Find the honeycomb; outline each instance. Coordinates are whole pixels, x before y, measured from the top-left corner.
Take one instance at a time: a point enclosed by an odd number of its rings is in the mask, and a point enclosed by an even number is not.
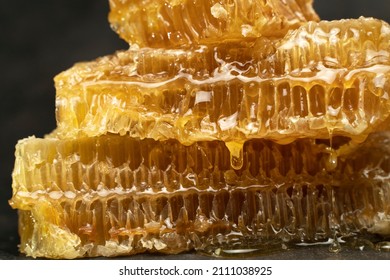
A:
[[[390,88],[390,26],[386,23],[373,19],[361,19],[317,23],[311,22],[289,33],[281,40],[271,40],[262,37],[255,40],[173,49],[141,49],[124,51],[90,62],[79,64],[55,77],[57,93],[56,103],[58,125],[63,137],[88,136],[97,136],[110,133],[160,140],[175,139],[186,145],[199,141],[219,140],[240,143],[253,138],[265,138],[281,143],[288,143],[296,139],[305,137],[328,138],[330,134],[351,137],[360,142],[390,115],[390,101],[387,94]]]
[[[109,257],[147,252],[178,253],[191,250],[214,252],[222,250],[268,250],[302,242],[314,243],[331,238],[370,233],[376,236],[390,236],[390,82],[390,26],[383,21],[371,18],[320,21],[312,8],[312,0],[259,1],[169,0],[110,0],[109,20],[114,30],[131,45],[129,49],[88,62],[79,63],[55,77],[57,129],[43,138],[30,137],[19,141],[16,147],[11,204],[19,213],[20,250],[28,256],[54,258]]]
[[[224,0],[220,1],[212,0],[146,0],[142,1],[134,0],[109,0],[111,10],[109,18],[112,28],[123,38],[131,44],[136,44],[142,47],[163,47],[213,43],[226,39],[230,40],[235,39],[252,38],[264,36],[279,37],[284,35],[289,29],[296,28],[301,24],[310,21],[318,21],[319,19],[312,7],[312,0],[289,0],[281,1],[275,0],[259,1],[237,0],[232,1]]]
[[[112,135],[66,140],[54,138],[41,139],[31,138],[18,142],[16,155],[16,168],[13,175],[14,187],[13,206],[20,209],[21,237],[21,250],[34,257],[71,258],[86,256],[109,256],[133,254],[147,251],[152,252],[177,253],[193,249],[201,250],[207,247],[235,243],[243,234],[248,242],[264,243],[277,239],[294,242],[321,240],[336,231],[340,234],[349,234],[366,228],[373,233],[390,234],[389,206],[390,186],[388,179],[390,168],[390,132],[372,134],[364,144],[349,148],[348,152],[338,156],[339,164],[329,173],[328,164],[330,158],[329,145],[310,139],[301,139],[286,145],[281,145],[268,140],[259,139],[247,141],[244,147],[244,164],[240,170],[233,169],[229,163],[229,151],[222,141],[197,142],[189,146],[182,145],[177,140],[157,141],[150,139],[141,140],[127,136]],[[340,145],[345,146],[346,139],[335,139]]]

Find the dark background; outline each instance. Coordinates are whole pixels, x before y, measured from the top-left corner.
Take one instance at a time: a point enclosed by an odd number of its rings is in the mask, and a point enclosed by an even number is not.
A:
[[[18,140],[33,135],[40,137],[52,131],[55,127],[54,103],[55,93],[53,82],[53,77],[60,72],[72,66],[75,62],[92,59],[129,47],[110,29],[107,19],[108,9],[108,0],[47,0],[31,1],[27,0],[11,1],[1,0],[0,17],[0,149],[0,258],[14,258],[18,255],[17,250],[18,239],[17,234],[17,218],[16,211],[12,210],[8,204],[8,200],[11,196],[11,174],[14,162],[14,147]],[[390,0],[315,0],[315,6],[316,10],[322,19],[356,18],[362,15],[374,17],[390,21]]]

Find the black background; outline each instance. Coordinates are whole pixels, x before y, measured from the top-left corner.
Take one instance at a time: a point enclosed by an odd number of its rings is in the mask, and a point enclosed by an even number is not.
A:
[[[14,162],[14,147],[18,140],[33,135],[40,137],[52,131],[55,127],[54,103],[55,93],[53,82],[53,77],[60,72],[72,66],[75,62],[93,59],[128,47],[110,28],[107,20],[108,10],[108,0],[47,0],[31,1],[27,0],[11,1],[1,0],[0,17],[0,149],[0,258],[14,258],[18,255],[17,250],[18,239],[17,234],[17,216],[15,211],[10,208],[8,201],[11,196],[11,174]],[[356,18],[362,15],[375,17],[390,22],[390,0],[315,0],[315,6],[316,10],[322,19]]]

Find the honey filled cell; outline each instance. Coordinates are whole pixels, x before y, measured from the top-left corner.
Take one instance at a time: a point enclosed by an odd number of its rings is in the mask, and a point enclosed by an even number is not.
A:
[[[223,142],[198,142],[190,146],[185,146],[176,141],[159,142],[150,139],[142,140],[116,135],[70,140],[28,138],[18,143],[13,181],[14,194],[11,203],[20,211],[22,251],[34,257],[71,258],[90,256],[111,256],[150,252],[176,253],[193,249],[200,250],[242,242],[261,247],[271,242],[312,242],[330,237],[334,234],[347,235],[367,230],[373,233],[389,234],[389,206],[390,185],[386,178],[390,172],[389,133],[382,132],[370,136],[363,144],[351,147],[346,138],[334,139],[339,145],[336,166],[328,170],[329,144],[307,139],[299,140],[287,145],[281,145],[265,140],[251,140],[244,145],[244,163],[240,171],[230,167],[229,152]],[[39,236],[49,236],[43,240]]]

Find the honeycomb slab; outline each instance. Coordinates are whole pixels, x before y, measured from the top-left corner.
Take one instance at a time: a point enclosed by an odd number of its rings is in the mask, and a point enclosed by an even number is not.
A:
[[[288,0],[282,1],[276,0],[258,1],[236,0],[232,1],[200,0],[110,0],[111,11],[109,18],[112,28],[123,38],[131,44],[136,44],[142,47],[161,47],[180,46],[192,44],[203,44],[219,42],[224,39],[238,39],[264,37],[281,37],[290,29],[295,29],[301,24],[308,21],[318,21],[319,19],[312,6],[312,0]]]
[[[233,169],[229,163],[229,152],[222,141],[199,142],[187,147],[174,140],[163,142],[149,139],[142,140],[116,135],[70,140],[28,138],[17,145],[15,170],[13,174],[14,192],[12,203],[20,212],[21,250],[34,257],[71,258],[90,256],[111,256],[150,252],[177,253],[191,249],[204,250],[241,242],[249,242],[253,247],[270,242],[313,242],[331,237],[336,233],[340,236],[347,236],[365,230],[380,234],[390,234],[390,184],[387,178],[390,171],[390,133],[379,133],[369,137],[365,143],[354,147],[348,147],[348,152],[338,157],[338,163],[329,172],[329,146],[324,143],[314,144],[312,139],[299,140],[287,145],[281,145],[265,140],[250,140],[244,146],[244,164],[240,170]],[[338,151],[342,151],[349,144],[340,139]]]
[[[131,49],[90,62],[79,64],[56,77],[57,96],[56,100],[58,128],[64,137],[87,136],[97,136],[110,133],[160,140],[177,139],[184,144],[189,145],[197,141],[221,140],[227,142],[242,143],[249,139],[258,138],[270,139],[280,143],[288,143],[298,138],[308,137],[325,139],[333,135],[347,136],[361,141],[390,115],[390,102],[388,94],[390,88],[390,29],[388,23],[368,18],[362,18],[355,20],[310,22],[289,33],[281,40],[270,40],[266,38],[176,49]]]

